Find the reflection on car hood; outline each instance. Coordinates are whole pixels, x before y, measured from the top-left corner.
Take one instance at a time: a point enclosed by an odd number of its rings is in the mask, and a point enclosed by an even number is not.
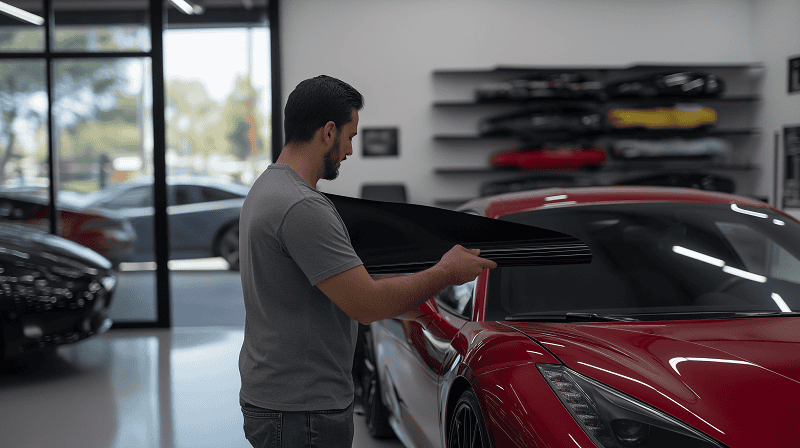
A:
[[[48,265],[58,262],[73,268],[86,270],[101,269],[106,270],[112,267],[111,262],[97,253],[81,245],[60,237],[41,231],[27,227],[3,223],[0,223],[0,257],[3,263],[17,261],[27,261],[33,263]]]
[[[513,327],[535,339],[570,368],[644,401],[731,446],[786,446],[787,437],[800,437],[800,430],[794,421],[797,400],[800,396],[800,317],[774,317],[666,322],[554,324],[548,323],[507,323]]]

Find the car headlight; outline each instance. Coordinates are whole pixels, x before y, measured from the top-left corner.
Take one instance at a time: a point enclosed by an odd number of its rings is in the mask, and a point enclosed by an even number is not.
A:
[[[577,422],[599,448],[623,448],[627,447],[650,448],[684,447],[699,448],[725,448],[722,444],[708,436],[673,417],[605,385],[561,365],[549,364],[536,364],[537,367],[557,396]]]

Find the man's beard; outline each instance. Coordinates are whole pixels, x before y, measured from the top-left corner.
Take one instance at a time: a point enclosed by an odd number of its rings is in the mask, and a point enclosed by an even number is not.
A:
[[[326,180],[333,180],[339,176],[339,167],[337,166],[339,153],[340,153],[340,138],[338,135],[333,143],[333,146],[324,154],[324,168],[325,170],[322,178]]]

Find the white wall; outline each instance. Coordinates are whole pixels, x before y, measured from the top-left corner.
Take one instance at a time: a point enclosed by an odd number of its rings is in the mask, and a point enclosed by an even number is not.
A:
[[[453,166],[463,158],[486,166],[487,152],[476,147],[462,153],[435,145],[431,136],[438,131],[431,103],[439,97],[431,73],[437,69],[466,68],[489,68],[498,65],[625,65],[635,62],[668,63],[746,63],[759,59],[754,46],[754,6],[746,0],[497,0],[285,0],[281,2],[281,45],[284,87],[282,102],[301,80],[324,73],[344,80],[363,92],[367,103],[360,115],[360,127],[393,126],[400,127],[400,157],[362,159],[359,137],[354,140],[354,155],[343,163],[338,180],[317,184],[324,191],[357,197],[362,182],[405,182],[412,202],[430,205],[436,197],[468,197],[474,194],[458,181],[433,174],[433,166]],[[798,0],[775,0],[775,3],[790,3]],[[759,17],[768,15],[766,7]]]
[[[763,170],[759,180],[758,188],[771,196],[775,177],[773,172],[774,160],[773,132],[779,132],[782,145],[784,125],[800,126],[800,93],[788,94],[787,89],[788,76],[787,69],[789,57],[800,57],[800,0],[755,0],[753,4],[754,18],[754,46],[757,56],[767,67],[766,76],[763,82],[763,107],[760,124],[765,136],[760,158],[767,169]],[[778,174],[779,188],[783,188]]]

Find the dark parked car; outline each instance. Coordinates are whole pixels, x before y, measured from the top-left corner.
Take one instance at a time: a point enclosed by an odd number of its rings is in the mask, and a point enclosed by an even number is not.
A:
[[[107,314],[116,286],[116,277],[110,261],[90,249],[61,237],[20,225],[0,223],[0,327],[2,339],[0,359],[6,359],[83,339],[109,330],[112,323]]]
[[[509,114],[505,114],[483,120],[479,124],[479,133],[483,136],[507,136],[536,139],[550,134],[559,133],[568,136],[576,134],[586,134],[601,131],[604,119],[602,112],[592,106],[553,106],[529,107]]]
[[[238,270],[239,265],[238,238],[238,223],[242,205],[249,188],[242,185],[220,182],[204,177],[176,176],[167,178],[168,187],[167,198],[170,232],[170,259],[188,259],[220,256],[225,259],[231,269]],[[153,219],[154,215],[152,179],[141,179],[111,186],[93,193],[81,202],[84,207],[114,210],[132,223],[138,237],[134,252],[131,256],[132,261],[154,261]]]
[[[567,447],[640,448],[684,447],[705,448],[796,447],[800,434],[796,420],[796,403],[800,396],[800,312],[800,222],[765,203],[738,196],[689,189],[646,187],[596,187],[576,189],[552,189],[482,198],[459,207],[463,214],[476,214],[501,223],[514,223],[572,235],[591,248],[591,263],[500,266],[465,284],[448,286],[417,309],[401,317],[371,323],[362,340],[363,360],[359,366],[366,425],[375,437],[397,436],[407,446],[461,448]],[[456,216],[450,230],[457,234],[462,228]]]
[[[66,239],[76,242],[93,250],[112,261],[115,265],[123,261],[128,261],[132,255],[137,236],[130,222],[115,211],[76,207],[66,201],[59,201],[57,205],[59,212],[59,234]],[[48,209],[48,201],[36,196],[13,194],[3,191],[0,195],[0,222],[18,223],[44,231],[49,230]]]
[[[487,83],[478,86],[475,91],[476,99],[480,101],[488,101],[507,100],[520,101],[545,98],[563,98],[567,99],[580,98],[597,98],[603,96],[603,86],[601,82],[582,74],[576,73],[555,73],[551,74],[533,74],[519,78],[497,83]]]
[[[684,97],[719,97],[725,90],[725,84],[721,78],[715,75],[688,71],[684,72],[654,74],[621,81],[609,84],[605,90],[607,95],[611,98],[627,98]]]

